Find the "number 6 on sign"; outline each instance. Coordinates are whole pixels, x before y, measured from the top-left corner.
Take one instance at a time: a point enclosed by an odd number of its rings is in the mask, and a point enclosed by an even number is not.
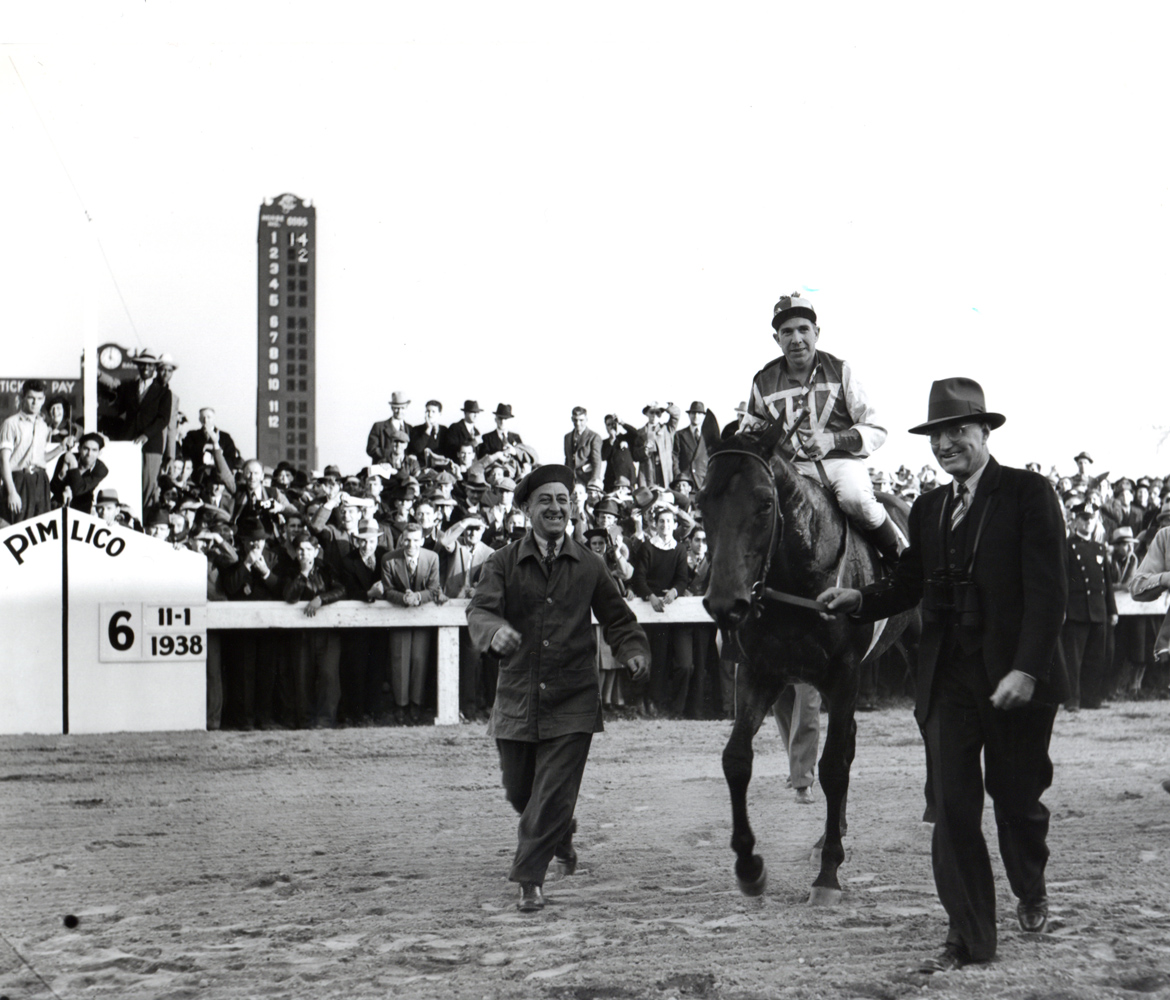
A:
[[[110,604],[102,603],[100,607],[99,630],[99,662],[136,661],[143,658],[139,645],[142,628],[140,604]]]

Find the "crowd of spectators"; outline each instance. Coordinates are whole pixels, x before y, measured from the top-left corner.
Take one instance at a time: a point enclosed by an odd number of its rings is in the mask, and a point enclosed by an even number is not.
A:
[[[407,424],[408,395],[394,391],[388,418],[374,423],[367,438],[368,465],[345,473],[334,464],[313,475],[283,462],[271,469],[243,457],[210,408],[200,409],[197,426],[187,425],[170,384],[175,360],[145,353],[137,357],[138,379],[104,387],[109,395],[100,433],[84,434],[39,382],[25,383],[20,411],[0,428],[0,476],[4,490],[3,518],[11,522],[65,504],[206,555],[209,600],[286,600],[312,616],[325,604],[344,599],[409,608],[471,596],[486,558],[526,532],[526,514],[512,505],[517,482],[541,462],[535,450],[511,429],[512,406],[497,404],[490,429],[479,427],[484,412],[475,400],[464,400],[459,419],[445,424],[441,400],[427,399],[421,424]],[[704,481],[709,448],[737,430],[737,419],[721,428],[700,400],[687,409],[651,401],[639,426],[607,413],[602,434],[590,427],[586,408],[572,407],[561,459],[575,472],[571,515],[573,537],[603,556],[622,591],[660,611],[681,596],[704,594],[707,584],[706,536],[693,497]],[[209,637],[209,725],[242,728],[415,724],[431,720],[435,705],[435,646],[432,628],[236,630]],[[635,686],[602,644],[599,653],[604,706],[612,713],[691,718],[730,717],[734,710],[734,664],[722,657],[713,624],[648,626],[653,661],[650,682]],[[1170,524],[1170,478],[1092,476],[1090,456],[1080,453],[1075,474],[1048,473],[1070,523],[1107,549],[1110,580],[1118,588],[1131,587],[1159,529]],[[1148,617],[1133,617],[1111,633],[1110,695],[1167,686],[1155,656],[1156,628]],[[101,455],[107,436],[143,446],[143,519],[139,525],[114,490],[101,487],[106,474]],[[460,640],[460,711],[465,719],[485,718],[493,700],[497,663],[473,648],[463,628]],[[933,466],[915,473],[904,466],[892,474],[870,469],[876,491],[912,501],[938,484]]]

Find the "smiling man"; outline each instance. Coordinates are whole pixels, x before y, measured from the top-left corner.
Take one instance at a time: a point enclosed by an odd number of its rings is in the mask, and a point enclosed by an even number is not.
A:
[[[817,348],[820,332],[811,302],[797,293],[781,297],[774,307],[772,327],[783,354],[754,375],[746,414],[741,421],[741,430],[779,420],[786,432],[799,425],[785,447],[785,454],[802,474],[827,481],[842,509],[854,523],[865,530],[888,563],[895,561],[903,540],[882,504],[876,498],[864,459],[879,448],[888,434],[878,423],[874,408],[848,362]]]
[[[1000,848],[1022,931],[1042,932],[1048,911],[1045,879],[1049,811],[1039,800],[1054,776],[1048,749],[1057,704],[1065,697],[1062,669],[1053,666],[1067,599],[1066,545],[1063,519],[1055,493],[1040,474],[999,465],[989,452],[989,433],[1006,422],[1003,415],[987,411],[981,386],[968,378],[948,378],[931,385],[927,421],[909,432],[928,436],[933,454],[954,482],[918,498],[909,517],[909,546],[901,555],[890,577],[861,591],[832,587],[818,597],[831,611],[853,613],[865,622],[887,618],[922,601],[923,631],[919,649],[915,713],[927,743],[928,773],[936,815],[932,846],[934,876],[939,897],[950,919],[943,952],[922,962],[922,973],[949,971],[969,963],[990,961],[996,951],[995,885],[981,824],[985,788],[993,801]]]
[[[493,554],[486,561],[466,613],[471,636],[478,650],[500,656],[497,690],[488,731],[497,740],[506,797],[520,815],[517,849],[508,879],[521,884],[520,911],[533,912],[543,908],[542,886],[548,866],[555,856],[567,875],[575,871],[577,856],[572,844],[576,800],[593,733],[603,730],[595,632],[591,619],[595,615],[616,658],[630,667],[636,680],[642,681],[650,670],[646,636],[620,594],[601,557],[567,535],[574,472],[565,464],[539,467],[517,485],[515,502],[526,510],[533,529]]]

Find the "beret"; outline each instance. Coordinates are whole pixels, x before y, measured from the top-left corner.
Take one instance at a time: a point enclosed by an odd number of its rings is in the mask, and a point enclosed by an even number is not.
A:
[[[550,464],[540,466],[521,480],[517,487],[514,498],[515,504],[522,504],[528,499],[532,492],[544,485],[551,483],[561,483],[570,491],[574,484],[573,472],[566,465]]]

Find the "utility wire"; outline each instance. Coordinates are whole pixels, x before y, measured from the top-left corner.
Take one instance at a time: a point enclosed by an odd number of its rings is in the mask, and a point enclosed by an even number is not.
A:
[[[24,964],[42,984],[49,993],[58,1000],[63,1000],[52,988],[32,965],[20,952],[4,934],[0,931],[0,937],[11,949]]]
[[[48,141],[79,203],[87,223],[93,224],[93,220],[77,187],[53,139],[52,135],[38,109],[11,55],[9,55],[9,61],[35,115],[40,123]],[[99,235],[95,227],[93,235],[115,289],[120,300],[130,326],[139,346],[143,346],[141,337],[134,322],[127,303],[116,277]]]

